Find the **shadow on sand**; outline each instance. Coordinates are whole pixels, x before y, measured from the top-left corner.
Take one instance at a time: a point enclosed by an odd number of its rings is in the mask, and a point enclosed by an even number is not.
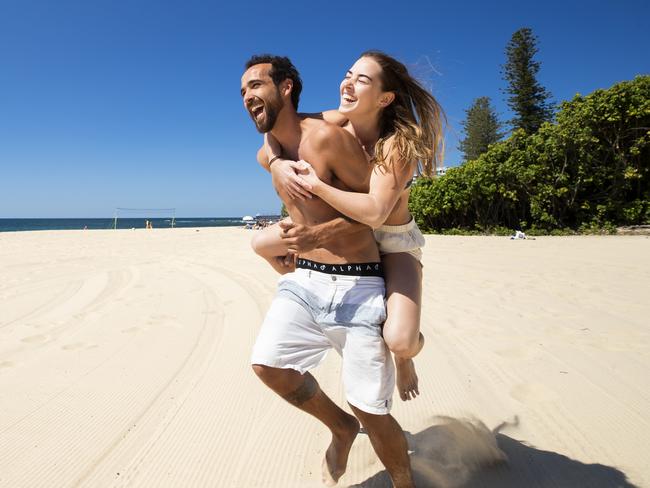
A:
[[[406,433],[411,453],[411,459],[417,488],[638,488],[627,480],[626,475],[616,468],[599,464],[586,464],[557,453],[537,449],[498,432],[505,424],[500,425],[493,433],[478,420],[461,420],[445,417],[437,417],[434,425],[416,434]],[[382,471],[360,484],[353,486],[357,488],[383,488],[392,486],[386,471]]]

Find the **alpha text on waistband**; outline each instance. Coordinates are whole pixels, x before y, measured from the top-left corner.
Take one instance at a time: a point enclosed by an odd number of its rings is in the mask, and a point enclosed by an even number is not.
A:
[[[328,274],[334,274],[352,276],[368,276],[383,277],[383,269],[380,262],[356,263],[330,264],[317,262],[302,258],[298,258],[296,262],[296,268],[308,269]]]

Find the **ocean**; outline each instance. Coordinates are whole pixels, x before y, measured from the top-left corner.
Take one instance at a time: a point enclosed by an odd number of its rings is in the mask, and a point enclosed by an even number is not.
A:
[[[114,218],[75,218],[35,219],[0,219],[0,232],[50,230],[81,230],[85,228],[89,230],[98,229],[114,229]],[[241,217],[210,218],[175,218],[174,227],[214,227],[243,226]],[[117,218],[117,229],[145,228],[145,217],[137,218]],[[148,218],[154,228],[170,228],[173,221],[169,218]]]

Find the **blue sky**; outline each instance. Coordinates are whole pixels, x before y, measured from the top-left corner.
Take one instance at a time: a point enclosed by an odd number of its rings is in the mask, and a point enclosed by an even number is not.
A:
[[[459,164],[458,139],[465,109],[479,96],[490,96],[502,119],[510,118],[501,89],[505,86],[500,73],[506,43],[517,28],[530,27],[539,38],[540,82],[552,93],[556,102],[650,72],[650,3],[645,0],[550,0],[544,3],[515,1],[426,1],[286,2],[110,1],[101,0],[67,1],[0,0],[0,218],[41,217],[111,217],[114,207],[176,207],[178,216],[231,216],[276,212],[280,205],[266,173],[254,161],[260,138],[242,107],[238,88],[244,62],[253,53],[268,52],[290,56],[302,74],[304,86],[300,109],[308,112],[337,107],[339,80],[361,51],[380,48],[402,60],[427,84],[446,110],[450,124],[447,140],[447,166]]]

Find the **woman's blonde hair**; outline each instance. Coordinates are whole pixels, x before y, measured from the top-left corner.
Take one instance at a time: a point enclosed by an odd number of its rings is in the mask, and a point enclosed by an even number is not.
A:
[[[423,87],[417,80],[410,75],[405,65],[381,51],[366,51],[360,56],[374,59],[382,68],[381,81],[383,91],[394,93],[396,99],[380,113],[380,135],[375,147],[374,163],[382,167],[395,162],[386,160],[387,156],[384,151],[384,145],[389,138],[393,136],[393,151],[405,165],[417,160],[419,174],[433,176],[438,165],[442,160],[444,152],[443,135],[443,122],[445,115],[440,105],[430,92]]]

